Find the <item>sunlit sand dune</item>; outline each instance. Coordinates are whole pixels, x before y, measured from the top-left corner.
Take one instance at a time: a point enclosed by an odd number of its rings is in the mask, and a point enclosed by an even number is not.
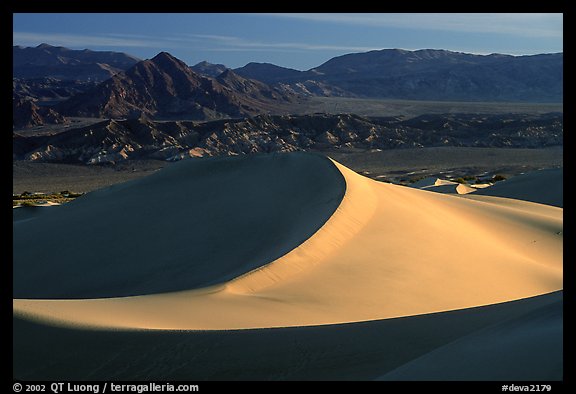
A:
[[[321,325],[386,319],[435,313],[506,302],[562,290],[562,208],[510,199],[475,200],[373,181],[327,159],[307,154],[291,154],[180,163],[179,168],[92,194],[28,222],[15,223],[14,313],[21,318],[63,326],[104,329],[193,330],[221,330]],[[43,233],[39,253],[26,248],[26,243]]]

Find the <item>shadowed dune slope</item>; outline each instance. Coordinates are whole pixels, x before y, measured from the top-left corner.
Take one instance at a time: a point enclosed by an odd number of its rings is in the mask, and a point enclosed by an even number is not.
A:
[[[12,209],[13,215],[13,221],[14,223],[18,222],[27,221],[35,218],[44,213],[48,212],[46,208],[50,209],[54,207],[58,207],[58,205],[54,205],[52,206],[26,206],[14,208]]]
[[[85,298],[114,297],[189,290],[224,282],[266,264],[293,249],[316,232],[338,207],[345,191],[345,180],[331,161],[319,155],[294,153],[191,160],[176,163],[150,176],[96,191],[55,209],[46,210],[40,215],[29,220],[15,220],[13,226],[14,266],[14,298]]]
[[[14,319],[13,377],[18,380],[171,380],[198,381],[233,380],[370,380],[374,379],[425,380],[480,380],[535,381],[562,380],[562,349],[556,345],[562,341],[562,326],[558,322],[558,313],[561,314],[562,292],[556,293],[488,306],[434,314],[338,325],[247,330],[203,331],[138,330],[134,331],[110,330],[89,330],[51,326],[18,318]],[[436,349],[449,354],[434,357]],[[521,335],[516,338],[509,336],[515,332]],[[518,345],[529,345],[523,351]],[[428,367],[416,369],[413,364]],[[500,326],[504,335],[498,337]],[[551,337],[542,336],[547,331]],[[428,353],[430,362],[425,363]]]
[[[563,168],[552,168],[525,173],[497,183],[492,186],[476,191],[472,197],[479,196],[488,196],[501,197],[522,200],[560,207],[563,207]]]
[[[457,194],[466,194],[471,193],[476,191],[476,189],[470,186],[456,182],[433,177],[427,177],[407,186],[410,187],[430,191],[442,193]]]
[[[483,380],[500,381],[504,380],[533,381],[563,380],[563,303],[561,298],[546,305],[540,306],[520,316],[511,316],[486,328],[462,337],[455,341],[439,347],[433,351],[411,361],[375,380],[400,381],[424,380],[429,381],[458,380]],[[551,301],[554,295],[547,295]]]

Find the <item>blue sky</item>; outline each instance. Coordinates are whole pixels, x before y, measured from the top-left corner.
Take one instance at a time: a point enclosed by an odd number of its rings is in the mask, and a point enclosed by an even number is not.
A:
[[[240,67],[252,61],[273,63],[281,66],[304,70],[318,66],[333,57],[348,53],[390,48],[413,50],[429,48],[480,54],[501,53],[516,55],[563,52],[563,14],[500,13],[496,14],[420,14],[416,13],[404,14],[377,13],[369,14],[225,14],[192,13],[188,14],[150,13],[134,14],[97,14],[93,13],[75,14],[38,14],[26,13],[13,15],[13,45],[34,46],[44,43],[76,49],[109,50],[125,52],[144,59],[154,57],[158,52],[166,51],[192,65],[204,60],[214,63],[221,63],[233,68]]]

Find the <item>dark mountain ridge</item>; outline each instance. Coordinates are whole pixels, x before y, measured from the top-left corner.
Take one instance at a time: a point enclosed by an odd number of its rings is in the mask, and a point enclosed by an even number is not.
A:
[[[347,54],[333,58],[319,66],[306,71],[291,70],[269,64],[250,64],[235,70],[241,75],[304,93],[299,84],[314,82],[322,85],[323,89],[309,93],[313,95],[338,95],[351,97],[459,101],[563,102],[563,53],[517,56],[499,54],[479,55],[444,50],[428,49],[413,51],[397,49],[384,49],[360,53]]]
[[[67,48],[42,44],[36,47],[29,47],[13,46],[13,77],[26,79],[37,78],[46,78],[50,77],[62,80],[91,81],[102,81],[136,64],[140,59],[124,53],[108,51],[74,50]]]

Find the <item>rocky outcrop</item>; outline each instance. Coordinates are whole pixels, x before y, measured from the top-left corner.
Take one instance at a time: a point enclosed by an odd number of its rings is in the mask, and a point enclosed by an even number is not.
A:
[[[47,107],[41,107],[37,105],[31,100],[16,96],[13,96],[13,128],[26,128],[48,124],[58,124],[67,123],[68,121],[65,117],[52,109]]]
[[[532,148],[563,145],[563,116],[560,112],[541,115],[472,115],[466,114],[428,115],[406,120],[399,118],[367,118],[354,115],[330,115],[322,114],[295,116],[275,116],[263,115],[241,120],[224,120],[200,123],[189,121],[171,121],[157,122],[144,118],[124,120],[109,120],[87,127],[67,131],[52,136],[26,137],[15,135],[13,149],[15,159],[42,161],[71,162],[94,164],[145,158],[167,160],[179,160],[186,157],[232,155],[265,152],[283,152],[300,150],[329,152],[344,149],[396,149],[441,146]]]

